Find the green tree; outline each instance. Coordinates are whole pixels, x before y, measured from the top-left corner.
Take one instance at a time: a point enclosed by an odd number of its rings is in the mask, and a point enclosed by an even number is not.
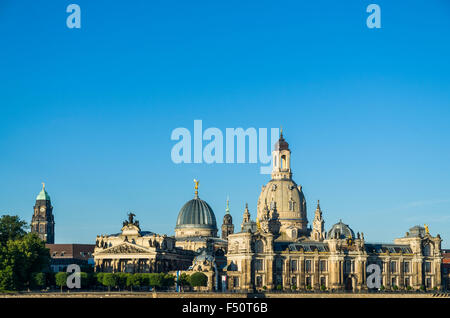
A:
[[[27,287],[31,287],[33,275],[35,273],[47,270],[50,260],[49,250],[45,248],[45,244],[35,233],[29,233],[19,239],[13,240],[9,240],[6,245],[1,247],[0,260],[0,271],[10,267],[12,268],[13,278],[13,284],[12,289],[17,290],[23,289]]]
[[[175,276],[167,273],[168,274],[163,274],[163,279],[162,286],[166,287],[170,287],[174,286],[175,282]]]
[[[150,286],[150,275],[152,274],[147,273],[144,273],[140,274],[141,287],[145,287],[146,285],[146,287]]]
[[[207,286],[208,278],[204,273],[200,272],[196,272],[191,275],[190,274],[189,280],[190,284],[194,287]]]
[[[189,275],[185,274],[187,273],[182,273],[178,278],[177,282],[180,287],[181,285],[181,288],[183,291],[185,286],[190,286],[189,279]]]
[[[127,281],[128,277],[132,274],[119,272],[118,273],[114,273],[114,274],[116,278],[116,282],[119,289],[119,290],[124,289],[127,287]]]
[[[55,274],[55,277],[56,285],[60,287],[62,293],[63,290],[63,287],[67,285],[67,281],[68,273],[66,272],[59,272]]]
[[[14,276],[12,266],[7,266],[1,270],[0,271],[0,290],[3,291],[9,291],[14,289]]]
[[[14,241],[22,238],[26,233],[26,228],[28,227],[28,223],[22,220],[17,216],[4,215],[0,217],[0,245],[6,246],[7,242],[11,240]]]
[[[117,285],[116,276],[112,273],[106,273],[103,275],[102,284],[107,287],[108,287],[108,291],[112,290],[111,289],[111,287],[115,287]]]
[[[128,275],[126,282],[127,287],[129,287],[131,291],[133,291],[133,287],[140,287],[142,282],[142,280],[139,274],[130,274],[132,275]]]
[[[95,273],[96,285],[104,286],[103,283],[103,278],[105,273],[101,272],[99,273]]]
[[[46,277],[45,273],[41,272],[37,273],[34,273],[33,276],[32,288],[33,287],[41,289],[45,287],[46,285]]]
[[[163,280],[163,276],[159,273],[151,273],[149,276],[149,286],[156,289],[156,288],[160,288],[162,285]]]

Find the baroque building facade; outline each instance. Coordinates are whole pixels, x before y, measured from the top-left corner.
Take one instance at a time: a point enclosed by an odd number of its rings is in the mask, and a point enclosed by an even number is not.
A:
[[[273,164],[271,179],[262,189],[257,206],[256,230],[249,228],[249,212],[247,207],[243,217],[242,232],[228,235],[227,265],[224,269],[228,290],[243,290],[248,291],[281,289],[366,291],[371,285],[367,283],[378,268],[380,272],[382,289],[442,289],[441,272],[442,255],[440,235],[432,236],[427,227],[414,226],[404,237],[396,239],[393,244],[373,244],[366,241],[363,233],[355,233],[349,226],[340,221],[325,233],[324,220],[319,202],[315,211],[312,228],[308,228],[306,201],[301,186],[296,184],[292,178],[291,163],[291,151],[281,132],[272,154]],[[374,270],[370,265],[377,265]]]
[[[172,237],[165,235],[161,235],[148,231],[141,231],[139,221],[135,220],[133,213],[128,213],[128,220],[124,220],[120,234],[102,235],[97,236],[94,252],[95,271],[100,272],[126,272],[133,273],[138,272],[143,273],[162,272],[166,272],[177,269],[186,269],[191,265],[196,253],[192,251],[183,249],[176,247],[176,240]]]
[[[118,234],[97,236],[94,257],[96,271],[156,272],[191,273],[198,271],[204,272],[209,279],[208,288],[214,290],[254,291],[259,290],[332,290],[365,291],[373,287],[374,275],[380,276],[380,289],[415,289],[441,290],[448,280],[448,271],[442,260],[441,237],[431,235],[427,226],[416,226],[392,243],[369,243],[362,232],[355,233],[349,225],[339,221],[326,232],[324,214],[318,200],[310,228],[308,224],[306,199],[302,189],[292,178],[291,151],[282,133],[272,152],[272,170],[271,179],[262,189],[257,202],[256,221],[252,221],[250,211],[246,203],[239,232],[235,232],[228,199],[219,238],[216,217],[210,205],[199,197],[198,190],[199,183],[196,179],[194,197],[182,206],[177,217],[174,236],[161,235],[146,231],[141,231],[139,223],[131,213]]]

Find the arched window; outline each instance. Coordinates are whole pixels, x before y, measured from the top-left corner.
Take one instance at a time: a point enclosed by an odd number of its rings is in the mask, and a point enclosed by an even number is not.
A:
[[[287,165],[286,164],[286,155],[282,155],[281,158],[281,169],[286,169]]]

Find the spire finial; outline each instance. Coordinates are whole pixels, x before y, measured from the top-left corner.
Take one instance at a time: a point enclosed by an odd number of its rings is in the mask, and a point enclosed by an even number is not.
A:
[[[280,127],[280,138],[282,138],[283,134],[283,130],[281,125]]]
[[[226,214],[229,214],[230,209],[229,208],[229,198],[227,195],[227,203],[226,210]]]
[[[45,190],[45,182],[42,182],[42,189]]]
[[[195,179],[194,178],[195,188],[194,186],[195,192],[195,198],[198,198],[198,187],[199,181]]]

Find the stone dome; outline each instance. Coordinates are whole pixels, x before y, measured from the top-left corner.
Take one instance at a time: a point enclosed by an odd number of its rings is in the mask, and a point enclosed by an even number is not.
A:
[[[267,203],[268,208],[271,209],[273,205],[275,205],[280,222],[286,226],[294,226],[298,228],[301,233],[306,231],[307,221],[306,201],[301,186],[298,186],[293,180],[287,179],[281,179],[277,180],[271,180],[263,187],[258,201],[257,210],[257,216],[259,220],[262,217],[265,204]]]
[[[354,239],[355,235],[352,229],[346,224],[345,224],[340,220],[339,222],[332,226],[332,227],[328,233],[327,236],[328,239],[333,239],[337,234],[337,238],[342,239],[350,238],[350,237]]]
[[[179,213],[178,216],[175,229],[176,235],[178,237],[209,236],[215,237],[217,233],[217,224],[214,212],[207,202],[196,196],[195,198],[184,204]]]

